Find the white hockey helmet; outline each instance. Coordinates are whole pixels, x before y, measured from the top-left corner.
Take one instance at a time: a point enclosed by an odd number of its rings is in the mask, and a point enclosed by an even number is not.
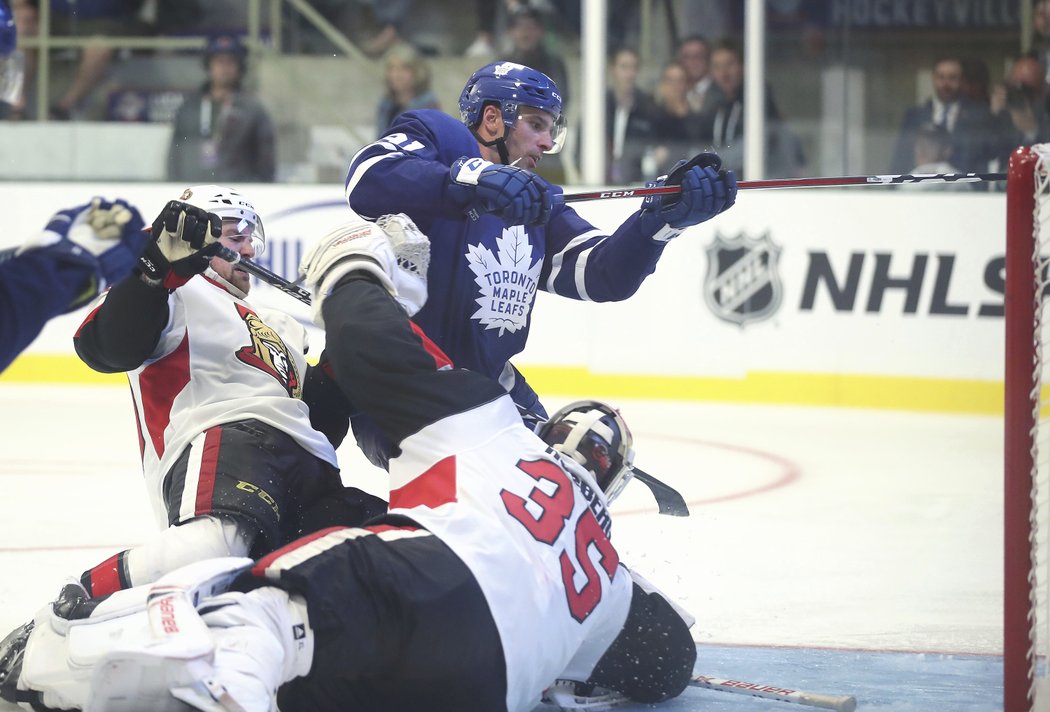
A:
[[[545,423],[540,427],[539,436],[555,450],[571,458],[590,472],[605,494],[609,503],[617,497],[633,476],[633,438],[624,420],[616,409],[602,402],[587,400],[571,403],[560,409]]]
[[[179,200],[217,215],[225,222],[230,221],[236,222],[238,233],[248,234],[251,238],[257,254],[261,254],[265,249],[265,234],[262,219],[257,213],[253,204],[240,192],[232,188],[211,184],[187,187],[180,196]]]

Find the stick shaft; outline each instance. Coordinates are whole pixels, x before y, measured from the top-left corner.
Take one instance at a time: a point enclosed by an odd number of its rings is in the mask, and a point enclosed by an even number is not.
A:
[[[308,291],[290,282],[282,277],[227,248],[222,247],[216,255],[233,264],[238,264],[248,272],[261,280],[300,301],[307,305],[311,305],[311,296]]]
[[[756,189],[822,187],[841,187],[857,185],[889,185],[933,182],[938,183],[965,183],[1001,181],[1006,179],[1006,173],[953,173],[949,174],[906,174],[775,179],[738,182],[738,189]],[[680,185],[670,186],[621,188],[598,191],[568,194],[564,195],[565,203],[605,199],[632,198],[675,194],[681,191]]]
[[[729,693],[746,695],[842,712],[853,712],[856,708],[856,700],[853,696],[839,695],[827,695],[729,679],[724,679],[701,675],[696,675],[690,679],[689,685]]]

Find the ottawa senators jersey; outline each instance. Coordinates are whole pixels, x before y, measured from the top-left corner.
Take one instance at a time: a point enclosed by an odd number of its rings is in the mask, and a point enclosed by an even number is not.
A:
[[[330,442],[310,425],[308,406],[301,399],[306,367],[306,330],[290,316],[280,311],[258,309],[232,291],[233,287],[210,269],[168,296],[168,321],[152,354],[140,367],[128,372],[135,408],[146,483],[158,521],[167,524],[162,492],[163,477],[191,439],[211,426],[249,418],[262,421],[292,436],[306,451],[336,466],[336,454]]]
[[[407,516],[441,538],[468,566],[482,589],[501,637],[507,670],[507,710],[530,709],[538,702],[538,693],[564,672],[583,649],[591,650],[591,664],[611,645],[626,621],[632,594],[632,581],[609,540],[611,522],[603,495],[580,469],[567,464],[523,424],[509,395],[436,422],[401,442],[402,456],[390,460],[390,513]],[[491,436],[498,422],[505,426]]]
[[[441,539],[470,569],[483,593],[500,636],[507,670],[507,710],[532,710],[544,689],[574,660],[582,652],[591,665],[620,632],[632,601],[632,582],[610,540],[611,521],[604,496],[576,463],[565,462],[523,423],[514,402],[498,383],[474,371],[452,367],[447,357],[405,315],[384,288],[364,279],[337,287],[324,306],[328,338],[326,349],[336,370],[339,386],[356,405],[373,417],[391,441],[400,444],[400,454],[390,460],[389,514],[409,518]]]

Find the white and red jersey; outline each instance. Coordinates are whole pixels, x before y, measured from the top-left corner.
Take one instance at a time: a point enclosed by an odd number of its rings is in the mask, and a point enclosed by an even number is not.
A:
[[[430,424],[401,442],[402,455],[390,461],[390,512],[407,516],[438,536],[467,564],[483,591],[501,637],[507,670],[507,710],[532,710],[542,692],[586,647],[591,666],[618,635],[628,614],[633,584],[609,539],[610,520],[604,496],[587,476],[573,475],[558,456],[522,423],[518,410],[508,395]]]
[[[264,422],[292,436],[308,452],[336,466],[336,452],[326,437],[311,427],[308,407],[301,397],[306,368],[306,330],[286,313],[253,307],[236,288],[209,269],[168,296],[168,319],[156,347],[144,364],[127,373],[135,405],[144,472],[154,511],[164,526],[167,522],[162,492],[163,476],[193,438],[211,426],[249,418]]]

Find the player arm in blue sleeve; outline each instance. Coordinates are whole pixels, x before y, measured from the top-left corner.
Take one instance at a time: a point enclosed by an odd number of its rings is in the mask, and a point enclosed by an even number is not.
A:
[[[0,371],[6,368],[39,334],[48,320],[65,312],[92,276],[93,270],[82,265],[56,261],[51,255],[39,251],[25,254],[18,258],[0,263]]]
[[[721,160],[716,154],[702,153],[687,161],[681,161],[669,173],[649,185],[681,185],[681,193],[665,196],[652,196],[613,233],[606,236],[581,218],[571,208],[555,211],[548,227],[548,246],[541,278],[542,287],[547,291],[572,298],[594,301],[618,301],[632,296],[647,276],[653,272],[666,244],[687,228],[711,219],[734,206],[737,190],[736,180],[732,171],[721,169]]]
[[[450,116],[438,110],[422,110],[404,113],[391,126],[384,137],[362,149],[353,159],[349,168],[345,186],[346,199],[354,212],[370,220],[385,214],[405,213],[424,228],[436,219],[463,219],[466,206],[453,187],[450,195],[450,165],[461,156],[479,156],[477,145],[468,129]]]

